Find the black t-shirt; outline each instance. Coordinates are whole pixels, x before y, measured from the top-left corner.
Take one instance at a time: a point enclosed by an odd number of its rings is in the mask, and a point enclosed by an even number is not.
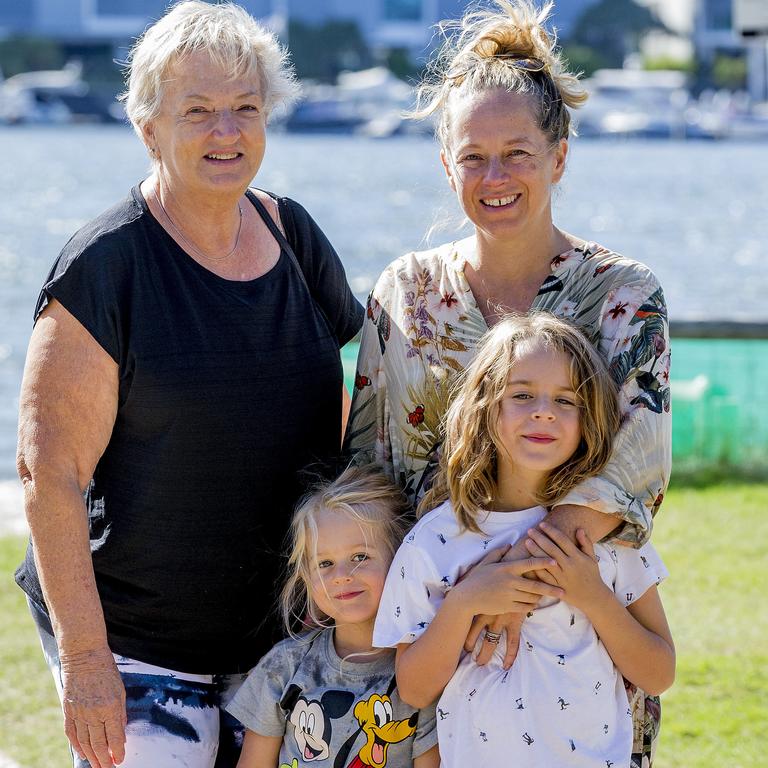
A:
[[[265,275],[250,281],[231,281],[215,275],[188,256],[154,219],[137,186],[128,198],[81,229],[63,249],[41,293],[35,318],[54,297],[81,323],[119,366],[119,403],[113,432],[86,495],[94,568],[112,650],[129,657],[186,672],[226,673],[249,669],[280,635],[275,607],[283,566],[282,553],[291,512],[303,489],[300,470],[310,463],[329,460],[339,452],[342,372],[338,349],[360,329],[363,310],[349,289],[340,260],[319,228],[300,205],[283,197],[277,202],[293,252],[283,238],[279,262]],[[43,602],[30,546],[16,580],[35,602]]]

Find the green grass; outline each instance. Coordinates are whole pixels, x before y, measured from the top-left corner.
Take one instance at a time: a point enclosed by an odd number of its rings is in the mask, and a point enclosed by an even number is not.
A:
[[[720,765],[730,768],[752,768],[765,762],[766,695],[768,688],[768,614],[765,601],[768,558],[768,484],[728,484],[711,487],[675,488],[668,493],[653,538],[672,574],[661,590],[677,645],[678,669],[676,685],[663,697],[663,728],[655,768],[691,768]],[[27,768],[67,768],[71,765],[62,731],[58,704],[24,600],[10,575],[21,558],[25,543],[19,538],[0,539],[0,601],[0,749]]]

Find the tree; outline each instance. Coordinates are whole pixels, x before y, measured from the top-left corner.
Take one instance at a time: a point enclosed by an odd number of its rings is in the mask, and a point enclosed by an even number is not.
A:
[[[302,79],[312,79],[324,82],[334,82],[339,72],[343,70],[366,68],[371,65],[371,53],[355,22],[331,20],[317,26],[309,25],[297,20],[289,20],[288,34],[292,57],[298,77]]]
[[[594,4],[585,9],[574,26],[566,42],[566,48],[584,48],[591,49],[596,61],[601,61],[601,66],[621,67],[626,57],[639,49],[639,41],[643,34],[653,29],[666,29],[663,23],[656,19],[649,9],[639,5],[633,0],[599,0]]]

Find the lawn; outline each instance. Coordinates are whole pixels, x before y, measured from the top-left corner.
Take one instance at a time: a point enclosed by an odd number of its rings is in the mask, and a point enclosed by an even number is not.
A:
[[[768,560],[768,484],[738,484],[701,488],[677,488],[668,493],[653,538],[672,574],[661,590],[679,652],[677,683],[663,698],[663,730],[655,768],[691,768],[720,765],[730,768],[752,768],[765,762],[766,695],[768,691],[768,615],[765,598]],[[25,543],[19,538],[0,539],[0,611],[3,618],[0,637],[0,749],[26,768],[67,768],[71,765],[62,733],[58,705],[21,592],[14,586],[11,575],[22,555]]]

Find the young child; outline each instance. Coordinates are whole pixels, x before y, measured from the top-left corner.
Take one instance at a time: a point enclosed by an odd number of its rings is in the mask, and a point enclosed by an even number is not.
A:
[[[388,567],[404,533],[402,516],[407,510],[406,497],[373,466],[348,468],[335,481],[318,486],[299,506],[292,521],[288,577],[282,592],[282,614],[290,637],[275,646],[253,670],[226,709],[247,727],[239,768],[294,768],[315,761],[329,768],[438,768],[434,707],[417,710],[401,701],[395,688],[394,651],[372,648],[373,626]],[[304,631],[297,635],[292,631],[297,622]]]
[[[603,361],[579,330],[542,312],[525,317],[508,316],[487,333],[448,413],[443,454],[436,480],[419,511],[443,502],[420,519],[396,554],[388,576],[375,627],[374,645],[397,647],[397,682],[402,698],[417,706],[436,699],[440,756],[444,768],[466,768],[471,765],[607,768],[629,767],[632,743],[631,715],[622,676],[653,694],[667,689],[674,676],[674,649],[656,586],[667,572],[650,544],[638,549],[591,543],[580,529],[577,546],[553,527],[541,523],[549,506],[584,478],[599,472],[608,458],[619,420],[615,389]],[[474,615],[526,611],[518,655],[510,670],[503,667],[504,638],[489,632],[477,642],[499,643],[489,664],[481,667],[461,651]],[[521,536],[529,549],[543,548],[548,557],[496,563]],[[554,577],[557,587],[521,576],[524,572],[545,569]]]

